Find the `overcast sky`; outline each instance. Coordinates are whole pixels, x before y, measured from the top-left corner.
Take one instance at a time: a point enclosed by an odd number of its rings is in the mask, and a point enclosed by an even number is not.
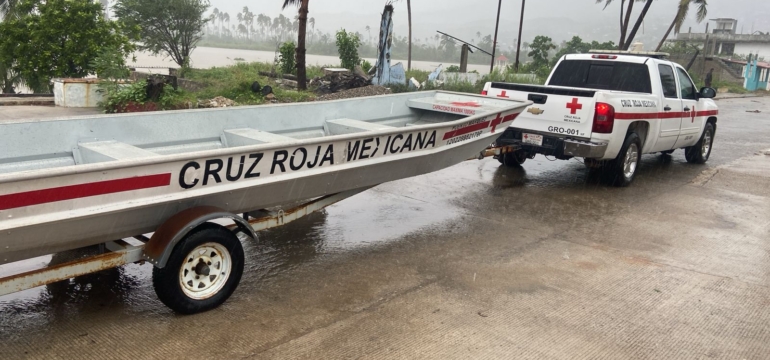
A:
[[[594,0],[529,0],[525,11],[524,40],[532,38],[540,32],[548,32],[557,42],[579,34],[585,40],[613,40],[617,42],[619,0],[614,1],[607,10],[602,11],[603,5],[597,5]],[[472,38],[477,30],[484,35],[493,33],[498,0],[412,0],[414,38],[433,37],[437,29],[459,37]],[[365,27],[378,28],[380,15],[386,0],[311,0],[309,16],[316,19],[316,28],[326,32],[331,32],[343,27],[350,31],[365,33]],[[749,34],[752,29],[770,33],[770,5],[768,0],[709,0],[709,18],[725,17],[739,19],[738,30]],[[236,15],[245,5],[255,14],[261,13],[274,17],[281,13],[282,0],[210,0],[212,9],[216,7],[229,13],[233,24]],[[655,0],[650,10],[642,32],[650,38],[661,36],[672,19],[679,0]],[[503,0],[499,42],[512,41],[516,35],[521,4],[521,0]],[[395,2],[395,31],[399,37],[406,35],[407,15],[405,0]],[[704,32],[706,22],[697,25],[694,20],[695,12],[693,8],[683,31],[692,26],[694,32]],[[283,11],[285,16],[293,18],[298,10],[294,7]],[[640,11],[643,3],[638,3],[634,10]],[[586,34],[592,31],[597,34]]]

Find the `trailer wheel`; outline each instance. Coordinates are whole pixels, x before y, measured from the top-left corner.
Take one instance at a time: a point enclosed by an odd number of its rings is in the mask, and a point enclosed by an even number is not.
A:
[[[153,285],[158,298],[167,306],[178,313],[191,314],[207,311],[217,307],[226,301],[238,286],[243,271],[244,261],[244,253],[238,237],[226,228],[212,223],[205,223],[186,235],[174,248],[164,268],[153,268]]]
[[[518,167],[522,166],[527,159],[528,155],[525,151],[519,150],[513,152],[501,154],[498,156],[498,160],[500,163],[509,167]]]

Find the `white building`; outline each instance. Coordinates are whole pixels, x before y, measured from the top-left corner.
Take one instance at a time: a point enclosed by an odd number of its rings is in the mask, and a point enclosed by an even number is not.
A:
[[[770,32],[755,31],[753,34],[737,34],[737,20],[728,18],[710,19],[715,25],[713,29],[710,33],[680,33],[674,41],[681,41],[704,44],[708,39],[707,54],[728,57],[732,55],[740,55],[759,54],[760,57],[770,58]]]

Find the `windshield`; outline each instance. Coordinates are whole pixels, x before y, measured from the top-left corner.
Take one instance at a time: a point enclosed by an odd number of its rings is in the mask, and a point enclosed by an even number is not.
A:
[[[643,64],[609,61],[577,60],[565,60],[560,63],[552,75],[549,85],[579,88],[599,89],[617,91],[645,93],[652,93],[650,77],[648,67]]]

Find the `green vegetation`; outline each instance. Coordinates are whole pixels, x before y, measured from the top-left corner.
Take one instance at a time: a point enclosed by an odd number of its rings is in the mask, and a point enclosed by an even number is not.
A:
[[[556,47],[553,43],[551,38],[546,36],[536,36],[534,40],[530,45],[530,51],[528,55],[532,60],[532,67],[538,68],[548,66],[548,54],[550,50],[556,49]]]
[[[263,86],[270,85],[278,102],[295,102],[308,101],[314,98],[314,94],[310,92],[287,89],[277,86],[273,80],[259,74],[260,71],[267,72],[272,72],[272,65],[265,63],[240,63],[225,67],[216,67],[208,69],[195,69],[190,72],[188,79],[204,84],[204,88],[194,93],[199,99],[207,99],[222,96],[243,105],[251,105],[262,104],[266,102],[262,95],[251,91],[251,85],[255,80]],[[308,77],[322,76],[323,72],[320,67],[308,67]]]
[[[121,85],[105,88],[105,100],[99,105],[104,108],[106,113],[115,113],[166,110],[171,110],[194,107],[197,102],[196,97],[192,94],[179,90],[175,90],[169,85],[165,86],[160,96],[157,101],[151,101],[147,99],[146,82],[140,81],[135,83]]]
[[[104,18],[102,4],[89,0],[23,0],[16,4],[17,16],[9,17],[0,23],[0,67],[9,70],[17,76],[16,85],[23,83],[35,92],[51,92],[50,79],[56,78],[83,77],[94,74],[93,61],[102,49],[111,48],[125,56],[136,49],[126,34],[126,27],[120,22],[109,21]],[[4,89],[13,91],[13,86],[7,88],[8,83],[4,81]]]
[[[358,49],[361,44],[360,38],[353,33],[347,32],[343,28],[336,33],[336,43],[342,67],[351,70],[356,66],[360,64],[361,60],[358,53]]]
[[[280,69],[282,73],[287,74],[296,74],[296,63],[295,44],[290,41],[282,44],[279,49],[279,57],[278,64]]]
[[[135,34],[141,39],[140,49],[147,50],[156,55],[162,53],[168,56],[183,69],[184,74],[190,66],[190,55],[203,35],[203,30],[209,19],[202,17],[209,7],[209,2],[205,0],[117,0],[113,7],[116,16],[135,30]]]

